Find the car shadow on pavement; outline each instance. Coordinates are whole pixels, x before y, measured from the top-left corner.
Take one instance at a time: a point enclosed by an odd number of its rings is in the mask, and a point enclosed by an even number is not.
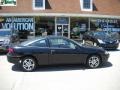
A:
[[[79,64],[75,65],[50,65],[42,66],[38,66],[36,70],[33,71],[35,72],[39,72],[52,71],[62,71],[75,70],[84,70],[87,68],[83,65]],[[17,64],[18,65],[13,65],[12,68],[13,71],[19,72],[23,72],[21,68],[20,63],[19,65]]]
[[[103,63],[99,68],[105,68],[112,67],[113,66],[111,62],[105,62],[107,63]]]
[[[42,66],[38,66],[36,70],[33,72],[46,72],[59,71],[65,71],[78,70],[86,70],[91,69],[82,64],[78,64],[76,65],[52,65]],[[14,65],[12,66],[12,70],[18,72],[23,72],[20,66],[20,64],[18,65]],[[98,69],[107,68],[112,66],[113,65],[109,62],[104,63],[102,66],[100,66],[99,68],[95,68]]]
[[[43,72],[50,71],[48,72],[57,71],[65,71],[78,70],[85,70],[87,68],[82,64],[79,64],[75,65],[59,65],[45,66],[38,66],[40,67],[36,69],[35,72]]]

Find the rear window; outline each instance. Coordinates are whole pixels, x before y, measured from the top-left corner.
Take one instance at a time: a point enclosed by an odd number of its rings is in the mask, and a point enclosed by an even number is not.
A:
[[[33,42],[37,42],[36,41],[44,39],[45,38],[40,37],[39,38],[35,38],[25,41],[20,44],[22,46],[27,46],[33,43]]]

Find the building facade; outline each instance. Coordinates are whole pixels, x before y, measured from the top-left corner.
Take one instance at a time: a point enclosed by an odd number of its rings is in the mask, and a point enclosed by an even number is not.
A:
[[[93,31],[100,30],[109,31],[120,32],[120,9],[119,11],[120,5],[120,0],[63,0],[65,1],[59,0],[0,0],[0,29],[7,29],[16,30],[20,33],[27,32],[27,34],[25,34],[26,38],[30,37],[48,35],[58,35],[65,36],[69,38],[78,39],[80,38],[80,33],[83,33],[87,31]]]

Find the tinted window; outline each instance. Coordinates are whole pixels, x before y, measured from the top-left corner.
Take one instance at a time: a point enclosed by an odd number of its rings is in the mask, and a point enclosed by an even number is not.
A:
[[[51,39],[50,40],[50,47],[65,48],[68,48],[75,49],[76,45],[73,43],[64,39],[58,38],[57,39],[55,38]]]
[[[42,40],[40,40],[32,43],[27,46],[34,46],[43,47],[47,47],[46,40],[44,39]]]
[[[35,7],[43,7],[43,0],[35,0]]]
[[[28,46],[30,44],[39,40],[43,40],[45,38],[40,37],[38,38],[36,38],[30,39],[21,43],[20,45],[23,46]]]

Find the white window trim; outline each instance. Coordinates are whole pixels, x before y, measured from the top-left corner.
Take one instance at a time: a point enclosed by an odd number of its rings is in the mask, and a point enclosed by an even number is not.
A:
[[[93,0],[90,0],[90,7],[91,8],[87,9],[83,7],[83,1],[85,0],[80,0],[80,4],[82,12],[83,11],[93,11]]]
[[[43,0],[43,7],[35,7],[35,0],[33,0],[33,9],[36,10],[45,10],[45,0]]]

